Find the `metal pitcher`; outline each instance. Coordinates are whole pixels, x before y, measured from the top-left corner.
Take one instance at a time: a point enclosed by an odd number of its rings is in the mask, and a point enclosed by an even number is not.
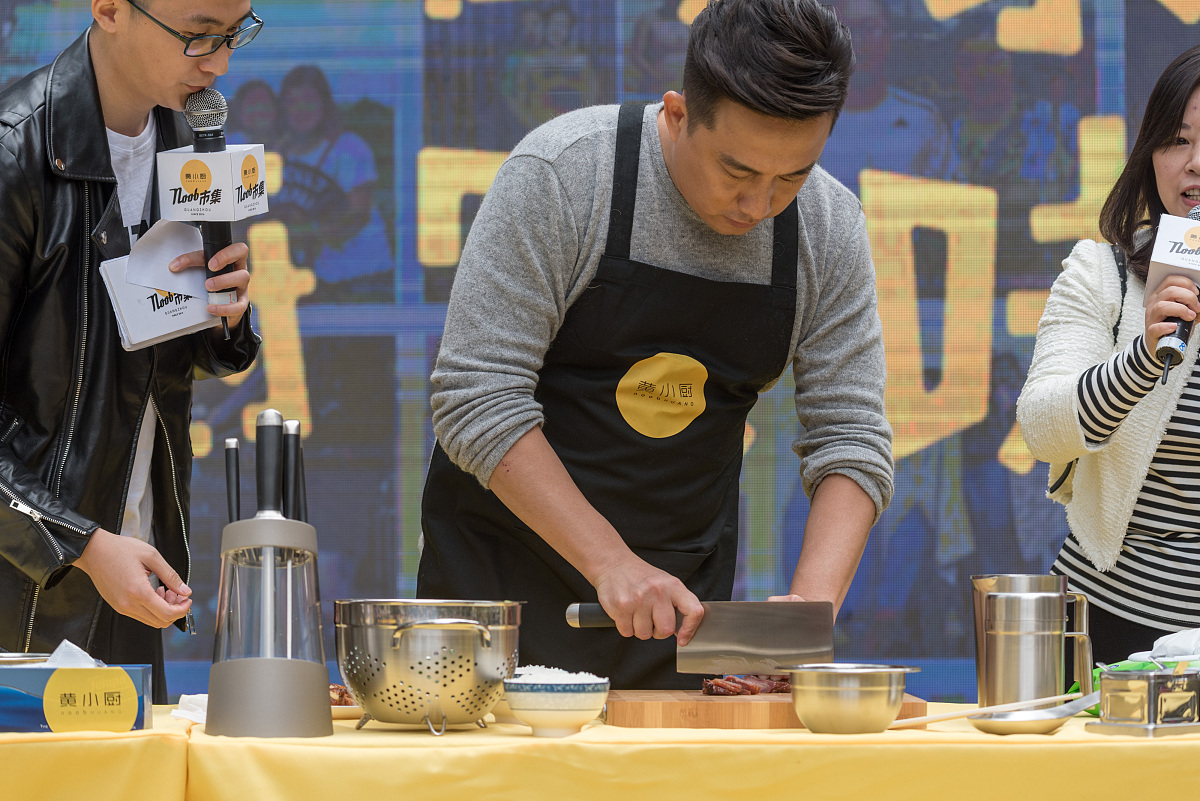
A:
[[[1092,652],[1087,623],[1087,600],[1082,594],[1067,592],[1065,576],[1052,575],[1002,574],[972,577],[978,698],[981,705],[999,704],[1063,694],[1065,685],[1065,639],[1071,636],[1075,641],[1074,674],[1085,694],[1092,692]],[[1066,631],[1066,604],[1076,603],[1075,631]]]

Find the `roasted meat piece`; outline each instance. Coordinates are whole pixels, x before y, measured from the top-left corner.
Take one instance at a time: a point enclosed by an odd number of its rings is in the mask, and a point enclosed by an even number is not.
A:
[[[348,688],[339,684],[330,683],[329,688],[331,706],[354,706],[355,702]]]
[[[777,677],[747,675],[743,676],[728,675],[718,679],[704,679],[702,685],[703,693],[709,695],[750,695],[762,693],[785,693],[790,692],[790,681]]]
[[[703,679],[702,692],[708,695],[721,695],[725,696],[750,694],[744,686],[727,679]]]

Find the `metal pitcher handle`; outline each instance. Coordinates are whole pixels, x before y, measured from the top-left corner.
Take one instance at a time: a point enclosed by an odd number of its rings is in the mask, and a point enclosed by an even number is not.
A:
[[[1075,655],[1074,666],[1075,679],[1079,682],[1081,694],[1090,695],[1094,690],[1094,677],[1092,669],[1092,644],[1088,635],[1081,632],[1070,632],[1066,635],[1075,638],[1074,651]]]
[[[1074,630],[1065,635],[1074,638],[1074,670],[1075,680],[1079,682],[1081,692],[1085,695],[1091,694],[1094,690],[1094,675],[1092,670],[1093,652],[1089,634],[1089,605],[1085,596],[1079,593],[1067,593],[1069,600],[1075,601]]]
[[[1069,601],[1074,601],[1075,605],[1074,627],[1077,633],[1089,634],[1089,604],[1084,594],[1067,592]]]
[[[392,646],[397,647],[402,634],[419,629],[465,630],[478,632],[484,647],[490,647],[491,643],[490,630],[484,625],[476,621],[467,619],[448,619],[433,619],[422,621],[416,621],[402,624],[396,627],[393,636]]]

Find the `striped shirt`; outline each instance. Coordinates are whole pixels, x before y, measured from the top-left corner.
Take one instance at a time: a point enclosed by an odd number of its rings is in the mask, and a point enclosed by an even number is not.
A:
[[[1102,573],[1091,564],[1073,535],[1066,540],[1050,572],[1066,575],[1073,590],[1084,593],[1095,605],[1132,622],[1171,632],[1200,626],[1200,503],[1200,363],[1194,368],[1151,463],[1134,507],[1126,535],[1113,569]],[[1146,349],[1143,337],[1139,335],[1126,349],[1083,373],[1078,384],[1079,419],[1088,444],[1099,444],[1113,434],[1138,401],[1152,391],[1161,376],[1162,364]]]

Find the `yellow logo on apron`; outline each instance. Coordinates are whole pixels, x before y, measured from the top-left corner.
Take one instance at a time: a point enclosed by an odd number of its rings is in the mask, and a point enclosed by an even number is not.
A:
[[[662,352],[634,364],[619,382],[616,391],[617,406],[625,421],[637,432],[652,438],[666,438],[680,433],[705,410],[704,387],[708,374],[704,365],[691,357],[679,354]]]

